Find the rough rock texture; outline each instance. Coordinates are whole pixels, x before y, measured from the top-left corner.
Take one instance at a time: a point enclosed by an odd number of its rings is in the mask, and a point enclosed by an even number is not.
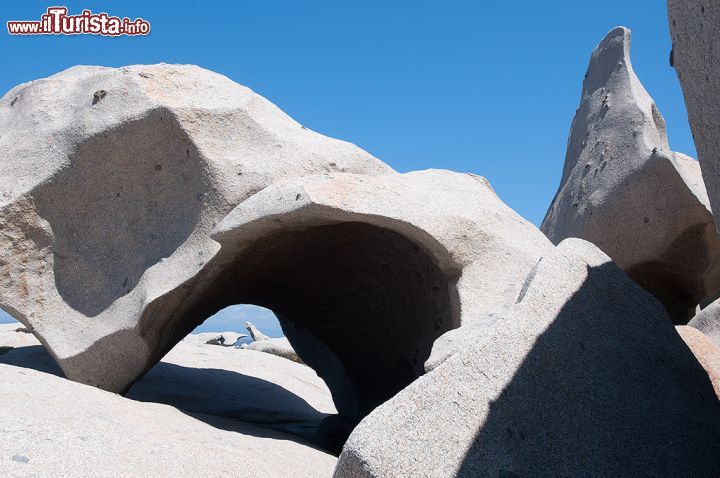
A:
[[[677,326],[678,332],[707,373],[713,385],[716,394],[720,399],[720,348],[711,340],[700,331],[690,326]]]
[[[284,337],[280,338],[268,338],[261,340],[257,340],[248,344],[242,344],[239,348],[272,354],[299,363],[303,363],[291,345],[288,339]]]
[[[32,326],[69,378],[113,391],[123,391],[207,316],[185,316],[175,311],[191,294],[187,281],[213,282],[212,271],[204,267],[220,248],[208,235],[214,226],[240,202],[278,179],[336,170],[367,174],[391,173],[392,169],[354,145],[322,136],[298,124],[265,99],[225,77],[194,66],[158,65],[116,68],[75,67],[48,78],[13,87],[0,102],[0,306],[24,324]],[[95,102],[99,89],[107,93]]]
[[[459,328],[447,332],[440,337],[434,342],[430,356],[426,361],[424,367],[426,372],[431,371],[454,354],[466,347],[471,346],[479,337],[483,336],[491,331],[497,321],[503,319],[504,310],[497,313],[489,313],[481,318],[470,322]]]
[[[720,347],[720,300],[716,300],[698,313],[688,324],[690,326],[700,331],[716,344]]]
[[[690,124],[713,211],[715,211],[716,225],[720,224],[720,132],[718,128],[720,124],[720,49],[720,5],[717,1],[699,0],[668,0],[668,12],[672,42],[671,63],[675,68],[682,87]]]
[[[619,26],[610,32],[593,51],[584,82],[580,106],[573,121],[560,187],[540,229],[556,244],[568,237],[579,237],[596,244],[636,281],[663,303],[675,323],[686,324],[694,314],[697,303],[712,301],[720,295],[720,244],[697,161],[669,150],[664,121],[655,104],[634,73],[630,60],[630,31]]]
[[[482,177],[432,170],[374,177],[340,173],[279,181],[243,202],[219,224],[212,237],[221,244],[221,252],[206,266],[224,271],[216,282],[194,285],[215,309],[234,303],[250,303],[273,309],[298,356],[327,382],[339,413],[356,421],[421,375],[434,340],[448,330],[483,319],[487,311],[503,309],[513,304],[524,279],[539,258],[553,247],[541,232],[502,203]],[[180,309],[178,313],[191,317],[203,313]]]
[[[335,457],[279,432],[216,417],[194,417],[166,405],[138,402],[91,387],[30,369],[0,364],[0,385],[3,401],[0,411],[0,467],[4,476],[23,477],[53,476],[94,477],[151,477],[246,476],[274,478],[280,476],[307,477],[325,477],[331,474],[336,461]]]
[[[529,275],[516,303],[490,332],[452,356],[368,415],[354,430],[342,451],[335,474],[337,478],[357,477],[596,476],[704,476],[720,467],[720,406],[707,375],[675,330],[661,304],[627,277],[608,257],[590,243],[577,239],[568,239],[542,259]]]

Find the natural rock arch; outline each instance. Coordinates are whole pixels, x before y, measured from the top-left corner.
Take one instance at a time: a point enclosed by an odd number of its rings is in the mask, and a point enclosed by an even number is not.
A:
[[[132,335],[156,346],[147,360],[146,370],[205,319],[231,304],[250,303],[269,308],[279,317],[285,333],[302,360],[327,381],[338,411],[353,424],[421,375],[436,340],[447,331],[482,319],[484,313],[514,302],[522,283],[520,276],[530,270],[542,250],[552,247],[539,232],[511,214],[482,179],[443,171],[407,174],[375,177],[347,174],[323,175],[278,182],[241,203],[215,229],[211,237],[221,246],[199,274],[148,306]],[[72,369],[92,362],[94,356],[121,349],[123,342],[133,337],[108,336],[103,343],[72,359]],[[502,214],[512,219],[509,227],[496,232],[492,226]],[[415,190],[433,198],[448,190],[448,197],[441,204],[415,196]]]
[[[280,319],[284,331],[303,360],[316,369],[329,385],[339,411],[353,420],[361,418],[421,375],[435,339],[447,331],[459,326],[459,311],[457,306],[456,275],[453,270],[444,270],[430,252],[397,232],[361,222],[343,222],[304,228],[292,227],[257,238],[226,265],[199,308],[221,308],[233,303],[253,303],[273,310]]]
[[[250,228],[239,228],[220,240],[224,247],[207,266],[213,280],[191,283],[175,292],[166,301],[177,303],[172,322],[161,328],[150,317],[139,325],[150,335],[161,330],[165,347],[158,352],[159,358],[180,339],[217,311],[236,303],[254,304],[270,309],[278,316],[284,332],[303,361],[315,369],[329,386],[338,411],[353,424],[424,373],[424,364],[436,339],[444,333],[460,326],[460,305],[456,287],[459,271],[447,252],[436,242],[431,247],[391,229],[358,220],[328,221],[321,215],[311,214],[307,223],[269,217],[260,224]]]
[[[45,80],[19,85],[0,100],[0,109],[8,127],[0,139],[0,148],[8,159],[0,167],[0,305],[33,331],[70,379],[122,394],[198,324],[225,305],[244,301],[269,306],[283,316],[286,332],[300,353],[327,379],[342,412],[354,421],[422,373],[434,340],[447,330],[461,325],[485,326],[487,317],[513,303],[527,273],[552,245],[539,231],[501,202],[484,177],[434,170],[400,174],[354,145],[319,135],[292,120],[265,99],[221,76],[193,66],[156,65],[112,68],[76,67]],[[267,260],[253,266],[253,257],[242,254],[253,246]],[[273,282],[283,279],[291,283],[291,291],[281,291]],[[93,102],[93,91],[106,91],[101,101]],[[326,280],[315,275],[317,266],[328,271]],[[331,297],[348,297],[347,304],[335,303]]]

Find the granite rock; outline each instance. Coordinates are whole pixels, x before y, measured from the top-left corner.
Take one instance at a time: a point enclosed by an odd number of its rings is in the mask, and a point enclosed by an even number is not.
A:
[[[676,70],[683,92],[689,120],[704,179],[717,226],[720,212],[720,132],[717,127],[720,123],[720,105],[718,101],[720,94],[720,4],[714,1],[696,0],[668,0],[667,4],[672,42],[671,64]]]
[[[716,300],[700,311],[687,325],[688,325],[700,331],[716,344],[720,347],[720,300]]]
[[[0,364],[0,386],[3,396],[3,404],[0,408],[0,426],[3,438],[0,442],[0,466],[5,476],[22,477],[51,476],[90,476],[97,477],[140,476],[147,477],[248,476],[273,478],[278,476],[323,477],[331,474],[336,461],[335,457],[287,434],[232,420],[215,417],[195,417],[168,405],[139,402],[52,375],[25,368]]]
[[[716,394],[720,399],[720,347],[698,330],[689,326],[678,326],[677,329],[679,334],[693,353],[702,367],[705,369],[711,381]]]

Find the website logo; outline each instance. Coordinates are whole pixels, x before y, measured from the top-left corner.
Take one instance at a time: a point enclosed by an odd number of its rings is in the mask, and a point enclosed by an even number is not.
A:
[[[94,14],[89,10],[83,10],[81,14],[75,15],[68,15],[68,8],[61,6],[47,8],[46,13],[42,15],[39,21],[7,21],[8,33],[12,35],[72,35],[87,34],[107,36],[126,36],[148,35],[151,29],[150,23],[142,18],[131,20],[127,17],[121,18],[103,13]]]

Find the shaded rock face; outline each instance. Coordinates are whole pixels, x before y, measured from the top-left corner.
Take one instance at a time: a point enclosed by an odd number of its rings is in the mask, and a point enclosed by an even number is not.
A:
[[[207,267],[218,280],[187,285],[191,293],[178,302],[176,314],[191,321],[234,303],[253,303],[273,310],[297,355],[327,382],[339,412],[353,423],[423,374],[434,340],[447,331],[473,320],[477,311],[506,307],[513,302],[524,278],[543,252],[553,247],[539,231],[505,206],[482,178],[443,171],[426,171],[401,175],[367,176],[341,173],[279,181],[240,204],[215,230],[213,237],[222,247]]]
[[[68,306],[88,317],[98,316],[116,301],[132,291],[148,268],[170,256],[190,238],[208,214],[204,211],[203,196],[212,186],[213,181],[193,141],[170,109],[156,108],[139,117],[82,140],[67,159],[68,164],[47,182],[34,190],[32,196],[37,214],[47,222],[52,232],[53,272],[58,293]]]
[[[668,12],[672,44],[671,63],[677,73],[683,92],[689,120],[700,163],[717,224],[720,211],[720,133],[717,128],[720,121],[720,105],[718,101],[720,94],[720,5],[715,1],[692,0],[668,0]]]
[[[630,32],[621,26],[610,31],[593,52],[584,82],[581,103],[572,124],[561,184],[540,229],[556,244],[568,237],[578,237],[593,242],[635,280],[663,303],[675,323],[688,323],[699,303],[713,301],[720,293],[720,245],[698,163],[687,156],[669,151],[664,121],[655,104],[634,73],[630,60]]]
[[[446,476],[704,476],[720,467],[717,445],[720,441],[720,406],[708,376],[675,330],[661,304],[627,277],[608,257],[590,243],[577,239],[567,239],[545,256],[529,274],[515,304],[489,329],[481,329],[473,341],[376,409],[355,428],[344,447],[335,472],[335,477]]]
[[[438,268],[431,256],[397,233],[370,225],[350,222],[316,227],[311,229],[280,232],[265,238],[246,251],[239,263],[255,273],[243,275],[245,280],[234,285],[247,293],[242,301],[258,304],[275,310],[284,319],[281,324],[293,323],[293,328],[305,329],[334,352],[344,367],[355,393],[366,395],[356,413],[364,413],[421,375],[424,357],[437,335],[458,324],[451,308],[452,279]],[[291,340],[298,336],[285,325],[284,330]]]
[[[222,76],[193,66],[156,65],[119,68],[75,67],[51,77],[17,86],[0,100],[0,290],[0,306],[24,324],[32,327],[69,378],[113,391],[125,390],[204,317],[178,317],[173,314],[176,301],[189,293],[184,285],[190,278],[209,282],[213,279],[203,267],[220,249],[209,233],[235,205],[278,179],[329,171],[346,171],[371,175],[393,173],[389,167],[353,145],[319,135],[299,125],[262,97]],[[168,302],[168,293],[180,290],[179,295]]]

